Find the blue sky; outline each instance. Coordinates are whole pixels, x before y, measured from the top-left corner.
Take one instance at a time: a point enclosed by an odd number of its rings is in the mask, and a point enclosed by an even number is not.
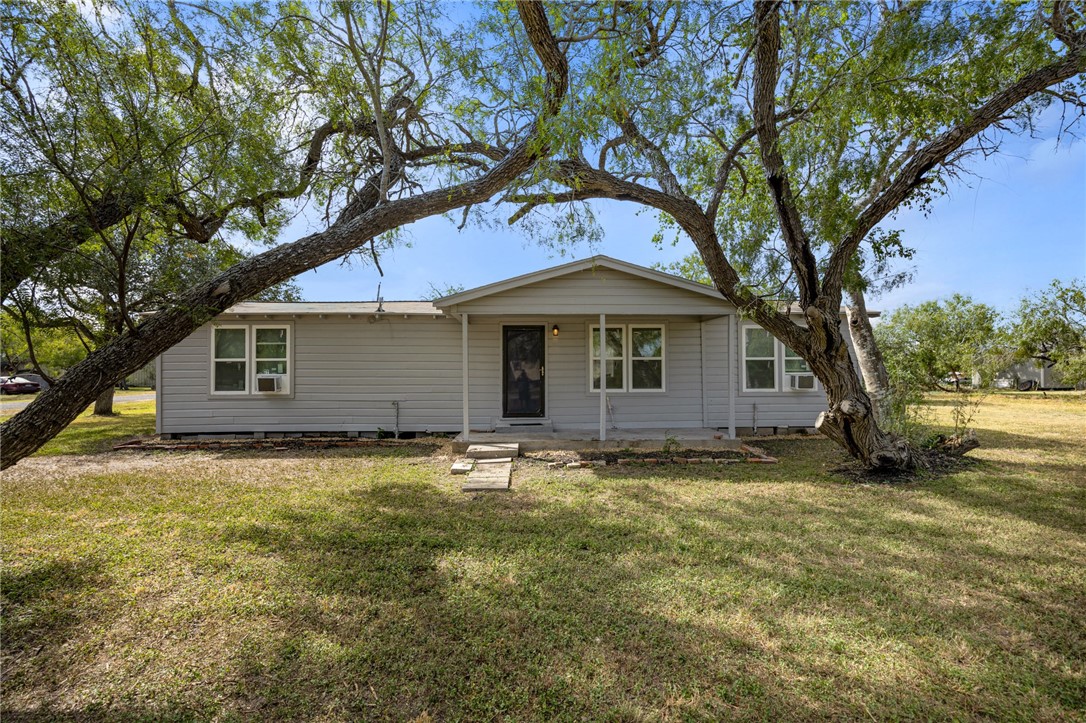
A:
[[[928,217],[908,210],[886,225],[903,230],[906,243],[916,249],[913,283],[868,302],[870,307],[886,310],[960,292],[1009,312],[1026,291],[1040,289],[1056,278],[1066,281],[1086,277],[1086,143],[1067,138],[1057,147],[1052,126],[1039,139],[1011,138],[1000,155],[974,164],[978,177],[952,187],[950,194],[938,200]],[[606,235],[595,247],[584,244],[568,249],[563,257],[526,239],[515,227],[492,230],[470,226],[458,232],[458,219],[430,218],[406,227],[410,247],[402,247],[382,257],[383,280],[371,265],[347,267],[334,262],[297,277],[306,300],[374,300],[379,281],[385,300],[429,299],[432,286],[461,285],[469,288],[599,253],[643,265],[677,260],[694,250],[687,240],[660,250],[650,242],[656,227],[655,216],[629,203],[599,202],[595,209]],[[282,238],[287,241],[319,228],[303,214]]]

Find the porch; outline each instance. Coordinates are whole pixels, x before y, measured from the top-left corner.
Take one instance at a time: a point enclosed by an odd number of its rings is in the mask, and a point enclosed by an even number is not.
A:
[[[514,430],[499,432],[470,432],[470,442],[461,434],[454,439],[454,451],[464,452],[470,444],[492,444],[519,443],[521,451],[554,450],[612,449],[659,449],[666,445],[697,449],[740,449],[741,439],[729,439],[727,431],[714,428],[690,428],[680,429],[646,428],[642,429],[608,429],[604,441],[596,430],[572,430],[553,432],[537,432]]]

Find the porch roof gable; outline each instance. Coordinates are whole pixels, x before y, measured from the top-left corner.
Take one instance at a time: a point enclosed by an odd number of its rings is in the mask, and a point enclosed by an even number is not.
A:
[[[717,302],[723,307],[730,306],[716,288],[666,273],[602,255],[592,257],[536,271],[449,295],[435,300],[434,305],[440,309],[446,309],[561,277],[598,269],[609,269],[673,288],[693,293]]]

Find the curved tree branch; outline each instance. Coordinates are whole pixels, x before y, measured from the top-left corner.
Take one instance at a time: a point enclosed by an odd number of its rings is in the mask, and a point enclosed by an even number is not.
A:
[[[805,308],[814,304],[819,294],[817,264],[801,220],[781,152],[776,110],[776,93],[779,71],[780,31],[779,2],[760,2],[755,5],[756,38],[754,52],[754,99],[753,112],[762,161],[768,186],[800,292],[800,303]]]
[[[126,332],[75,366],[30,405],[0,426],[3,445],[0,449],[0,469],[7,468],[34,451],[68,425],[102,391],[179,342],[222,311],[272,285],[358,249],[382,233],[419,219],[487,200],[533,166],[549,147],[545,134],[547,121],[559,112],[568,87],[568,64],[552,33],[542,4],[519,0],[516,5],[529,39],[544,68],[547,83],[542,107],[532,131],[486,174],[460,184],[378,204],[337,222],[328,229],[245,260],[187,293],[167,308],[149,317],[132,332]]]
[[[964,121],[942,133],[914,154],[898,173],[859,215],[850,232],[837,246],[830,256],[822,282],[824,289],[840,289],[848,264],[864,239],[879,222],[906,200],[913,191],[928,182],[927,173],[937,166],[944,163],[968,141],[1004,118],[1007,111],[1019,103],[1049,87],[1086,71],[1086,41],[1080,41],[1079,45],[1071,47],[1067,56],[1028,74],[984,103]],[[840,303],[839,295],[835,302]]]

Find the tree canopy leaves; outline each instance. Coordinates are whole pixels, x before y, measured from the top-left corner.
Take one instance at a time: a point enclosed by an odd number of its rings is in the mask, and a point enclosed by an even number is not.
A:
[[[1047,288],[1022,299],[1010,329],[1017,359],[1031,360],[1057,371],[1062,384],[1081,385],[1086,382],[1086,282],[1077,279],[1064,284],[1055,279]]]
[[[975,371],[986,381],[1008,361],[1000,314],[990,306],[976,302],[967,296],[955,294],[947,299],[927,301],[914,306],[905,305],[884,317],[874,330],[893,386],[917,391],[956,389],[963,380],[968,384]]]

